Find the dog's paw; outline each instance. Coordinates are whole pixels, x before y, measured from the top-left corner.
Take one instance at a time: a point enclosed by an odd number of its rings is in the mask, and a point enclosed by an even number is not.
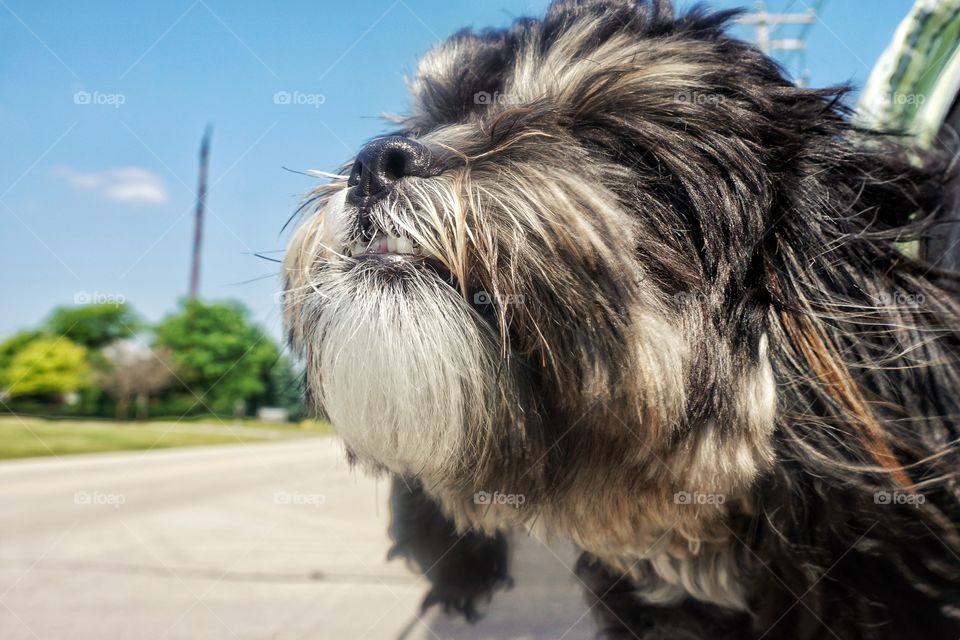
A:
[[[601,560],[585,552],[577,562],[576,575],[586,588],[587,601],[600,629],[595,640],[744,640],[751,637],[749,615],[744,612],[724,609],[714,605],[687,598],[676,603],[659,605],[645,602],[638,595],[637,587],[631,576],[621,574],[605,565]]]
[[[425,597],[421,606],[421,612],[425,612],[432,606],[439,606],[447,615],[462,615],[468,622],[473,623],[483,617],[494,592],[501,589],[510,589],[513,585],[512,579],[507,575],[490,582],[457,584],[453,583],[435,583]]]
[[[453,615],[459,614],[472,623],[479,619],[496,591],[511,588],[514,584],[508,573],[508,542],[502,533],[492,537],[473,532],[462,535],[442,554],[440,549],[434,548],[434,553],[425,553],[422,546],[413,549],[397,544],[388,552],[388,559],[403,557],[413,561],[430,581],[431,586],[422,604],[422,612],[436,605],[446,613]]]
[[[491,536],[471,531],[461,534],[435,503],[424,492],[418,482],[398,480],[394,482],[392,498],[392,519],[390,531],[394,544],[388,553],[388,559],[404,558],[429,580],[431,587],[422,604],[423,611],[437,604],[447,613],[461,615],[472,623],[479,618],[495,591],[511,587],[513,582],[509,576],[509,545],[507,537],[502,532]]]

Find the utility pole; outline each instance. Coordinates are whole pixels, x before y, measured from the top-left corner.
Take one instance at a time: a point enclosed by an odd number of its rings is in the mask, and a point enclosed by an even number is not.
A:
[[[784,25],[813,25],[816,21],[816,9],[810,9],[802,13],[783,14],[767,13],[764,0],[756,0],[756,12],[743,16],[736,21],[740,24],[756,27],[756,44],[764,54],[770,55],[775,51],[794,51],[805,52],[807,28],[796,38],[788,38],[774,39],[775,30]]]
[[[199,161],[199,173],[193,247],[189,296],[190,300],[197,300],[199,293],[199,285],[204,209],[206,196],[210,140],[212,133],[212,125],[207,125],[201,143]]]

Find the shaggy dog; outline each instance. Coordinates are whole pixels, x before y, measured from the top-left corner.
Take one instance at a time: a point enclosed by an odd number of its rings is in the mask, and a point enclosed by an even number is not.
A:
[[[310,399],[343,437],[351,461],[394,477],[392,551],[413,561],[433,583],[427,600],[472,618],[494,590],[509,584],[506,530],[521,527],[570,538],[584,551],[577,567],[605,638],[957,639],[960,635],[960,490],[956,481],[960,375],[960,316],[956,279],[911,256],[900,244],[921,238],[945,191],[949,166],[935,156],[910,152],[887,136],[851,125],[840,91],[797,88],[763,53],[723,32],[734,13],[696,9],[676,17],[666,1],[555,1],[543,19],[521,19],[505,30],[462,31],[426,54],[412,83],[412,109],[394,134],[373,140],[328,184],[311,193],[285,259],[285,318],[290,343],[305,359]]]

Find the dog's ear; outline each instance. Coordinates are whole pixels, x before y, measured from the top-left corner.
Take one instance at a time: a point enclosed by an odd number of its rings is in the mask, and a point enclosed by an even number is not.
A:
[[[949,365],[956,366],[957,280],[916,258],[917,248],[943,202],[952,173],[948,159],[934,152],[907,149],[888,134],[860,129],[847,123],[847,112],[834,101],[811,102],[811,91],[790,90],[806,99],[784,106],[780,116],[793,124],[771,134],[772,141],[794,150],[790,157],[778,157],[779,177],[764,235],[756,241],[766,267],[765,281],[771,300],[774,350],[781,376],[793,380],[814,380],[820,383],[801,385],[803,398],[824,421],[812,424],[799,422],[795,437],[822,453],[836,449],[836,456],[876,469],[897,486],[912,487],[906,464],[913,462],[909,444],[917,436],[892,418],[885,399],[896,398],[914,415],[937,416],[953,413],[931,390],[956,386]],[[827,433],[823,424],[844,424],[845,430]],[[909,364],[891,364],[895,357],[905,357]]]

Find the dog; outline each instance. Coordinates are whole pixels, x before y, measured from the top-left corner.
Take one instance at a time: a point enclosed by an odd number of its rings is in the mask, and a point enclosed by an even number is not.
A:
[[[667,0],[556,0],[541,19],[520,19],[506,29],[459,32],[424,56],[411,83],[412,110],[305,199],[284,260],[284,316],[289,345],[304,359],[308,400],[335,427],[353,464],[393,478],[391,554],[411,561],[432,583],[425,601],[474,620],[494,592],[510,586],[508,530],[520,529],[572,539],[583,554],[576,567],[604,638],[933,639],[960,637],[960,491],[956,480],[960,377],[960,310],[957,278],[903,248],[929,235],[954,172],[948,158],[910,148],[903,138],[853,125],[842,89],[798,88],[764,53],[724,31],[736,13],[694,8],[678,16]]]

